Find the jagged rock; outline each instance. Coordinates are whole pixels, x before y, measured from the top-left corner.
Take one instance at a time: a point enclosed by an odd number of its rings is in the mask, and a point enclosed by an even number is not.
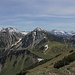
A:
[[[2,28],[0,32],[0,48],[7,48],[12,47],[10,46],[19,40],[19,39],[23,37],[23,34],[22,36],[21,32],[14,28],[10,27],[6,28]]]
[[[22,47],[26,47],[25,48],[29,46],[34,47],[40,45],[38,44],[42,45],[40,44],[47,42],[47,38],[46,31],[44,31],[44,30],[40,28],[37,28],[35,29],[29,33],[23,38],[22,43],[23,43]]]

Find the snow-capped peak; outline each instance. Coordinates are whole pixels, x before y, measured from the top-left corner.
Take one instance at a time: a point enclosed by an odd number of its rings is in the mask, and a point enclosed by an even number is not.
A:
[[[37,31],[41,31],[45,29],[43,29],[38,27],[33,30]]]
[[[0,30],[2,32],[7,32],[7,31],[11,34],[17,33],[21,33],[21,34],[25,35],[29,32],[22,31],[20,31],[17,29],[12,27],[8,27],[4,28],[6,27],[1,27]]]
[[[58,34],[65,34],[67,32],[63,31],[54,29],[55,30],[52,30],[53,33]]]
[[[10,27],[6,28],[10,31],[8,32],[20,32],[18,29]]]
[[[65,37],[75,35],[75,32],[71,31],[73,32],[64,31],[55,29],[49,32],[55,35]]]
[[[15,28],[9,27],[5,28],[4,27],[0,28],[1,33],[2,32],[4,32],[8,31],[10,33],[16,32],[19,33],[20,31],[19,30]]]
[[[24,35],[28,34],[29,32],[24,31],[20,32]]]

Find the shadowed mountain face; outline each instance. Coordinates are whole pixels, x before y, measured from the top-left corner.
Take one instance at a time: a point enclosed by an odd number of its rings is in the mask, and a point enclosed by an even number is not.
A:
[[[25,36],[22,41],[23,44],[22,47],[26,47],[25,48],[29,46],[33,47],[36,46],[41,42],[41,44],[47,41],[48,39],[47,38],[46,31],[45,31],[40,28],[36,28],[36,29],[32,31]]]
[[[70,46],[74,46],[75,44],[75,35],[74,35],[70,37],[65,39],[66,43]]]

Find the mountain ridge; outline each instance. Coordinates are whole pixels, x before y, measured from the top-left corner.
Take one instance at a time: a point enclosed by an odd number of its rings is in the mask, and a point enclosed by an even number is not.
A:
[[[36,74],[38,75],[37,72],[41,73],[39,69],[41,69],[41,67],[38,69],[36,73],[34,73],[36,67],[43,65],[43,64],[46,64],[46,66],[44,65],[44,67],[42,66],[42,69],[46,69],[46,71],[45,70],[43,74],[44,75],[46,75],[48,73],[47,70],[49,70],[49,64],[47,65],[46,63],[50,62],[51,63],[50,66],[54,66],[54,64],[56,65],[59,63],[55,64],[55,63],[60,61],[61,58],[63,62],[63,57],[66,57],[67,59],[67,55],[69,55],[74,52],[75,48],[74,50],[75,39],[75,35],[71,36],[73,35],[68,36],[64,38],[64,34],[63,37],[56,34],[56,35],[51,33],[51,32],[41,28],[36,28],[30,32],[24,34],[20,31],[10,27],[8,28],[3,28],[0,32],[0,69],[1,73],[0,74],[3,75],[23,75],[27,74],[29,75],[33,74],[32,75]],[[28,71],[32,69],[34,69],[33,73],[30,71]],[[67,32],[62,32],[61,30],[61,34],[63,33],[67,34]],[[57,33],[57,31],[53,30],[56,32]],[[52,68],[53,69],[55,67],[52,67]],[[52,60],[53,62],[53,63],[51,62]],[[51,73],[51,74],[55,74],[53,73]],[[65,66],[64,64],[63,67]],[[60,34],[60,31],[59,32]]]
[[[73,31],[66,31],[54,29],[49,32],[57,36],[65,37],[69,37],[75,35],[75,32]]]

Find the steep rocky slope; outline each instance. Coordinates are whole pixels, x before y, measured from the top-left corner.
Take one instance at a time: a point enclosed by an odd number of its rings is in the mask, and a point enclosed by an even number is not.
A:
[[[0,48],[10,48],[14,43],[15,45],[15,41],[16,42],[23,37],[22,33],[18,30],[14,28],[10,27],[6,28],[2,28],[0,32]]]

